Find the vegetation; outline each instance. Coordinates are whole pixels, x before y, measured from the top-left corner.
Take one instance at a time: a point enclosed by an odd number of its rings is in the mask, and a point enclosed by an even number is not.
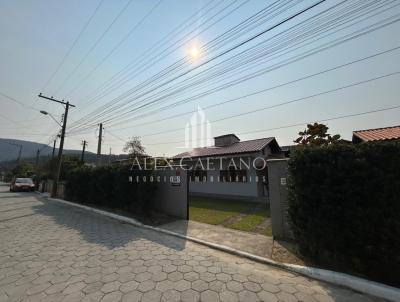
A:
[[[249,232],[255,232],[270,236],[272,236],[269,223],[265,223],[269,218],[269,209],[264,205],[245,201],[228,199],[220,199],[200,197],[192,197],[189,201],[189,219],[200,222],[215,225],[222,225],[226,227]]]
[[[308,124],[305,130],[299,132],[299,137],[293,141],[302,146],[322,146],[340,142],[340,135],[338,134],[332,136],[328,133],[328,129],[329,129],[326,125],[318,123]]]
[[[150,213],[152,209],[152,202],[156,186],[156,182],[128,182],[131,175],[130,167],[126,166],[92,168],[84,166],[71,170],[66,176],[67,183],[65,192],[67,200],[83,203],[89,203],[94,205],[106,207],[114,209],[120,209],[135,213]],[[135,171],[135,175],[150,176],[150,172],[146,171]]]
[[[84,165],[84,162],[79,159],[81,158],[75,155],[64,155],[62,158],[61,170],[60,177],[61,180],[65,180],[68,174],[69,173],[73,170]],[[52,167],[57,167],[57,160],[55,159],[50,163],[50,167],[48,168],[52,169]],[[51,170],[47,172],[52,172],[52,170]]]
[[[21,161],[13,168],[11,172],[14,177],[29,177],[33,174],[34,170],[34,169],[33,165],[27,162],[23,161]]]
[[[189,219],[209,224],[217,225],[232,217],[248,210],[250,206],[248,202],[241,201],[237,200],[219,199],[208,198],[200,197],[194,197],[190,199],[189,206]]]
[[[126,143],[123,149],[123,151],[128,153],[131,158],[138,156],[145,155],[145,149],[141,142],[140,138],[136,136],[131,138]]]
[[[237,221],[232,224],[228,225],[229,228],[237,229],[240,230],[250,232],[254,231],[262,222],[264,222],[265,218],[270,216],[268,207],[263,207],[258,209],[253,213],[248,215]]]
[[[400,141],[389,143],[370,143],[354,145],[332,145],[321,148],[298,148],[294,153],[289,163],[289,214],[295,238],[300,247],[300,252],[317,264],[326,265],[360,274],[381,281],[400,286],[400,159]]]

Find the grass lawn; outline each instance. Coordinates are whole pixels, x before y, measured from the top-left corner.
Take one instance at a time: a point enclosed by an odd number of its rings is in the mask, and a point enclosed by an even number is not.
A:
[[[189,200],[189,216],[190,220],[216,225],[220,224],[226,220],[240,213],[245,212],[251,208],[251,204],[243,201],[234,200],[218,199],[198,197],[191,197]]]
[[[261,204],[243,201],[239,200],[219,199],[204,197],[191,197],[189,200],[189,219],[200,222],[215,225],[222,225],[226,227],[248,232],[254,232],[268,236],[272,236],[270,223],[269,222],[269,208]]]
[[[259,208],[254,212],[229,225],[227,225],[227,227],[244,231],[251,232],[249,231],[254,231],[258,225],[259,225],[264,221],[266,217],[269,217],[269,210],[266,208]]]

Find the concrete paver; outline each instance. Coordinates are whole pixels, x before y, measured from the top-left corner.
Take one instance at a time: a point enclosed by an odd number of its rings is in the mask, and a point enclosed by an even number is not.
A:
[[[382,301],[376,298],[356,293],[350,290],[319,282],[282,270],[221,252],[180,239],[118,222],[90,212],[55,202],[42,200],[37,195],[29,193],[5,193],[6,187],[0,187],[0,301],[183,301],[364,301]]]
[[[186,235],[211,242],[224,245],[256,255],[268,258],[271,258],[274,243],[272,237],[230,229],[219,225],[211,225],[194,221],[178,220],[158,227],[181,234]]]

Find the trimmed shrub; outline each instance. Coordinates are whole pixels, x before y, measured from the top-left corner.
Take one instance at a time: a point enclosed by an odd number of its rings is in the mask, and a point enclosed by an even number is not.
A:
[[[400,285],[400,142],[391,142],[387,143],[369,143],[354,145],[332,145],[320,148],[297,148],[289,162],[289,214],[294,235],[304,256],[309,257],[316,264],[333,267],[394,285]]]
[[[120,209],[129,211],[133,213],[144,213],[148,214],[152,209],[152,202],[156,186],[156,182],[129,182],[128,180],[132,172],[128,166],[116,167],[104,167],[92,168],[83,166],[72,170],[66,176],[66,189],[65,194],[66,199],[72,201],[80,203],[86,203],[116,209]],[[135,175],[151,175],[151,171],[135,171]]]

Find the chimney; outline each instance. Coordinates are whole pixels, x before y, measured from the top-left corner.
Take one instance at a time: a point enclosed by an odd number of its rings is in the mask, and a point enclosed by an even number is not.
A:
[[[231,145],[240,141],[240,139],[234,134],[227,134],[225,135],[214,137],[215,145],[217,147],[222,147]]]

